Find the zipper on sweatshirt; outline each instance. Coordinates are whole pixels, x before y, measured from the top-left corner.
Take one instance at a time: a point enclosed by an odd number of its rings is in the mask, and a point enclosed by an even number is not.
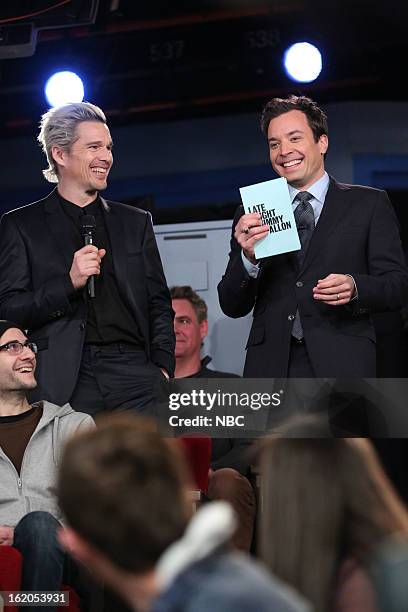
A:
[[[10,467],[14,474],[17,482],[18,493],[20,498],[21,498],[23,494],[22,490],[22,486],[21,471],[20,474],[19,474],[16,468],[13,463],[8,456],[4,453],[3,454],[3,458]],[[25,506],[27,506],[27,503],[25,503]]]
[[[22,478],[24,467],[25,459],[27,454],[27,450],[34,437],[44,428],[46,424],[43,425],[35,430],[32,435],[28,442],[24,452],[19,473],[13,463],[8,456],[3,453],[5,458],[7,462],[10,466],[13,471],[16,478],[19,497],[21,501],[23,501],[25,509],[25,515],[30,511],[30,504],[28,498],[23,496],[23,482]]]
[[[28,441],[28,442],[24,451],[20,469],[20,474],[19,478],[20,484],[19,486],[22,486],[22,481],[21,476],[23,475],[24,469],[25,460],[28,452],[29,447],[32,443],[33,438],[34,438],[47,427],[50,423],[50,420],[45,423],[41,424],[41,419],[40,421],[32,435]],[[55,418],[51,420],[55,422]]]

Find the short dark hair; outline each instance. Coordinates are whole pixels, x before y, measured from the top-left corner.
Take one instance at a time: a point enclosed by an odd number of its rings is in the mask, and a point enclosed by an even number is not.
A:
[[[171,299],[185,299],[189,301],[193,307],[196,313],[199,324],[208,319],[207,318],[208,310],[205,301],[193,290],[191,286],[172,286],[170,290]]]
[[[156,432],[154,423],[148,426],[135,417],[124,416],[100,420],[98,429],[79,434],[67,443],[63,456],[58,479],[58,495],[61,508],[68,522],[82,537],[105,555],[116,566],[126,571],[141,573],[152,569],[160,556],[169,545],[181,537],[190,516],[190,506],[188,500],[188,483],[185,464],[175,442],[163,438]]]
[[[305,114],[309,125],[313,133],[314,139],[317,142],[322,135],[328,135],[328,131],[327,116],[323,110],[311,98],[304,96],[298,96],[292,95],[285,99],[279,98],[272,98],[265,106],[262,112],[260,124],[263,134],[267,136],[269,125],[271,120],[281,115],[294,110],[299,110]]]

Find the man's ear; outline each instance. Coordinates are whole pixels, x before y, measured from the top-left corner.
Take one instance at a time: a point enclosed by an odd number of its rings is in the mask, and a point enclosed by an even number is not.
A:
[[[202,341],[204,341],[204,340],[208,334],[208,320],[205,320],[200,323],[200,336]]]
[[[72,557],[87,567],[96,576],[101,580],[108,583],[115,588],[115,584],[119,584],[123,572],[114,566],[112,562],[100,551],[84,539],[71,527],[67,526],[60,529],[58,533],[58,539],[60,543]]]
[[[58,166],[65,166],[65,163],[66,151],[60,147],[56,145],[55,145],[51,147],[51,154],[52,158],[57,165]]]
[[[58,540],[62,547],[73,557],[85,565],[91,564],[95,554],[92,547],[75,531],[71,527],[67,526],[65,527],[61,527],[58,532]]]
[[[328,149],[328,137],[326,134],[322,134],[319,139],[319,146],[321,154],[321,155],[325,155]]]

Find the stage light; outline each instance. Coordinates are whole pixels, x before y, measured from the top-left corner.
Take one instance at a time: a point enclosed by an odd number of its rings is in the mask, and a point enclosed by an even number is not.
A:
[[[294,81],[307,83],[316,80],[322,69],[322,57],[318,48],[307,42],[299,42],[289,47],[284,54],[284,67],[289,77]]]
[[[60,106],[67,103],[74,102],[81,102],[84,97],[84,88],[83,83],[79,76],[72,72],[68,71],[62,71],[54,74],[48,79],[44,89],[46,98],[49,104],[53,107]]]

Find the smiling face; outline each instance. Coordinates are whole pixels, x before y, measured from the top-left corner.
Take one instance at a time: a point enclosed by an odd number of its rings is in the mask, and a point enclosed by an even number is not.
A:
[[[58,167],[59,182],[63,185],[88,193],[93,193],[106,188],[108,175],[113,162],[112,151],[112,139],[107,125],[97,121],[85,121],[78,124],[76,131],[77,138],[68,151],[56,147],[52,147],[52,153]]]
[[[271,120],[268,129],[268,139],[271,163],[275,171],[282,177],[286,178],[289,184],[300,190],[306,190],[324,174],[324,156],[328,147],[328,140],[327,135],[322,135],[316,143],[312,130],[309,125],[305,114],[297,109],[283,114]]]
[[[34,375],[36,364],[35,354],[28,347],[24,347],[22,353],[18,355],[13,355],[5,349],[0,351],[0,391],[24,391],[34,389],[37,385]],[[24,344],[27,338],[22,331],[16,328],[10,328],[0,337],[0,346],[15,340]]]

